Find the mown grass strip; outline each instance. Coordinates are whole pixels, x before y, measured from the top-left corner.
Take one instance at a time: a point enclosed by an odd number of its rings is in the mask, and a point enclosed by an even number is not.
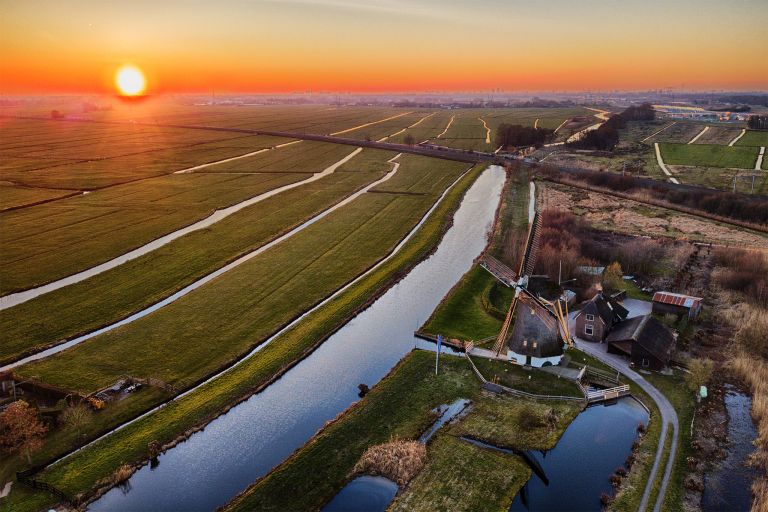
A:
[[[112,323],[161,300],[201,277],[223,266],[240,256],[284,234],[308,219],[381,176],[391,153],[365,150],[335,173],[323,179],[268,199],[221,221],[207,229],[192,233],[152,252],[87,280],[49,293],[10,309],[0,311],[0,331],[4,332],[5,341],[0,349],[0,364],[15,359],[26,352],[32,352],[58,340],[69,339]]]
[[[482,171],[483,166],[476,166],[453,187],[409,242],[391,259],[324,306],[309,315],[300,323],[282,335],[252,358],[243,362],[228,372],[169,405],[71,456],[41,474],[42,479],[72,494],[86,493],[94,489],[98,481],[110,475],[123,463],[142,463],[147,458],[147,443],[157,441],[163,444],[171,443],[186,431],[204,425],[223,412],[225,408],[245,399],[267,385],[304,357],[404,275],[419,261],[432,252],[452,222],[452,217],[466,191]]]

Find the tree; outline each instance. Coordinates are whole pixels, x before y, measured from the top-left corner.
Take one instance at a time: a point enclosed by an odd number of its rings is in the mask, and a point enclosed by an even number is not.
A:
[[[89,422],[92,414],[91,410],[86,406],[83,402],[71,405],[62,412],[60,419],[65,426],[74,430],[80,432],[81,428]]]
[[[413,135],[411,134],[406,134],[404,138],[404,143],[409,146],[411,146],[415,145],[415,139]]]
[[[621,266],[618,262],[612,262],[605,270],[603,276],[603,283],[606,288],[613,290],[619,290],[623,282],[623,272]]]
[[[4,412],[0,413],[0,447],[11,453],[17,452],[26,455],[27,461],[31,464],[31,452],[39,448],[43,444],[41,439],[48,429],[39,419],[34,409],[26,402],[21,399],[10,404]]]
[[[705,385],[711,377],[713,370],[713,362],[708,359],[692,359],[689,363],[689,372],[685,377],[686,383],[689,389],[694,392],[698,392],[701,386]]]

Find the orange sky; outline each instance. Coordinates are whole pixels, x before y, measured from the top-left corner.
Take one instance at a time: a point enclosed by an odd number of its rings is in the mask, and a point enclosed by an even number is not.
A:
[[[123,1],[70,0],[53,2],[37,0],[0,0],[0,94],[36,93],[113,92],[113,73],[126,62],[141,67],[148,77],[148,93],[197,92],[386,91],[439,91],[500,89],[510,91],[664,88],[768,90],[767,39],[768,1],[656,0],[551,0],[546,3],[514,0],[453,1],[429,0],[241,0],[206,2],[201,0]]]

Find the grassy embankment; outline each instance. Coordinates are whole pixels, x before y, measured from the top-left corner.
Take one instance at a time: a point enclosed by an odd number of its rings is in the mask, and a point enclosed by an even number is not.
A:
[[[379,177],[392,168],[387,161],[393,153],[366,149],[329,176],[265,200],[224,219],[207,229],[192,233],[150,253],[82,282],[54,291],[10,309],[0,311],[0,327],[6,340],[0,349],[0,361],[14,358],[25,351],[101,327],[154,303],[229,262],[283,234]]]
[[[323,429],[303,448],[265,477],[259,480],[229,505],[226,510],[251,510],[257,506],[261,510],[313,509],[322,506],[351,478],[354,465],[367,447],[385,442],[392,438],[414,439],[434,420],[431,409],[459,398],[468,398],[475,402],[474,409],[455,425],[441,429],[428,443],[426,466],[392,504],[395,510],[469,510],[506,508],[530,475],[530,470],[516,457],[477,447],[458,439],[459,435],[470,434],[482,439],[503,441],[506,446],[522,449],[546,449],[552,447],[578,411],[578,406],[566,404],[543,404],[485,396],[480,393],[480,385],[466,361],[460,358],[447,356],[442,359],[439,377],[433,374],[433,357],[431,353],[416,351],[408,356],[364,398],[336,421]],[[526,429],[521,427],[528,417],[546,415],[552,409],[553,426],[545,424]],[[490,438],[485,436],[486,431],[495,434]]]
[[[477,167],[460,181],[449,193],[412,239],[401,250],[397,255],[323,307],[309,315],[299,324],[282,335],[253,358],[246,361],[220,377],[177,401],[170,407],[163,408],[54,466],[41,475],[43,479],[73,494],[86,492],[94,488],[101,479],[108,477],[125,462],[140,463],[146,459],[147,443],[154,440],[164,444],[172,443],[183,432],[205,424],[221,413],[224,408],[253,394],[310,352],[332,332],[341,326],[358,311],[403,275],[416,263],[432,251],[449,225],[453,214],[465,192],[482,170]]]
[[[502,285],[485,269],[475,266],[456,284],[421,328],[424,332],[467,340],[480,340],[498,334],[513,296],[513,290]],[[489,247],[489,252],[498,259],[509,264],[516,272],[518,268],[528,230],[528,206],[529,186],[527,180],[510,178],[507,181]]]

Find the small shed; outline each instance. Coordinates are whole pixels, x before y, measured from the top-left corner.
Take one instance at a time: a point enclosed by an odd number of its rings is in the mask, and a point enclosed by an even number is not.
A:
[[[652,301],[652,312],[656,314],[673,314],[679,317],[686,315],[691,319],[695,319],[701,311],[702,305],[702,298],[676,293],[663,291],[659,291],[654,294]]]
[[[526,290],[522,289],[517,299],[514,327],[507,338],[508,358],[522,365],[538,367],[555,365],[559,364],[564,352],[564,344],[556,315]]]
[[[644,315],[622,321],[615,326],[613,330],[606,338],[609,353],[627,355],[635,366],[655,371],[659,371],[668,366],[674,351],[676,339],[674,333],[658,320],[651,315]]]

